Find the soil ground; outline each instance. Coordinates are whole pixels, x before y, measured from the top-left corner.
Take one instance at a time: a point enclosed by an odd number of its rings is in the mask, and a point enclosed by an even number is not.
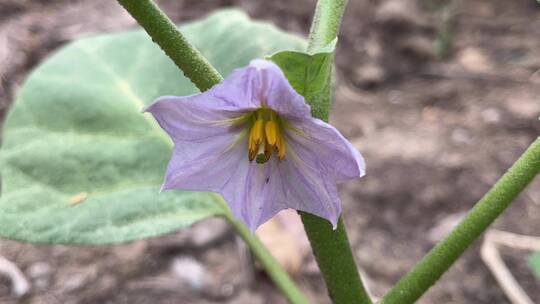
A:
[[[534,0],[496,1],[397,1],[355,0],[350,2],[343,23],[337,57],[338,84],[331,120],[362,152],[367,160],[368,174],[365,178],[345,184],[341,190],[349,235],[360,267],[365,272],[370,289],[379,297],[431,248],[437,235],[433,229],[443,222],[468,210],[505,171],[540,133],[540,5]],[[11,295],[8,280],[0,277],[0,303],[285,303],[283,299],[262,272],[251,272],[251,265],[242,254],[242,246],[227,229],[212,241],[203,244],[195,241],[205,229],[198,227],[159,238],[110,247],[82,248],[62,246],[39,246],[0,240],[0,254],[15,263],[31,280],[33,288],[22,299]],[[0,111],[5,111],[26,74],[49,53],[67,41],[91,32],[109,32],[135,27],[134,21],[113,1],[32,1],[0,0]],[[273,22],[285,30],[307,34],[315,1],[267,1],[233,0],[177,1],[165,0],[159,3],[176,22],[193,20],[221,7],[238,6],[255,18]],[[480,239],[418,303],[510,303],[480,258]],[[536,180],[493,226],[498,229],[528,235],[540,234],[540,181]],[[535,303],[540,303],[540,284],[526,266],[526,252],[506,248],[503,255],[517,279]],[[317,272],[305,265],[295,278],[314,303],[329,303]],[[174,265],[201,265],[212,278],[212,285],[196,289],[177,278]],[[451,41],[451,46],[436,52],[434,46]],[[441,227],[442,235],[449,230]]]

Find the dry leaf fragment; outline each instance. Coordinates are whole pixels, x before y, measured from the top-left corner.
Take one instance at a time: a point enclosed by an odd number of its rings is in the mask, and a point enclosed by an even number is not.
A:
[[[82,192],[80,193],[75,195],[69,198],[69,204],[73,206],[78,204],[84,201],[88,197],[88,193],[86,192]]]

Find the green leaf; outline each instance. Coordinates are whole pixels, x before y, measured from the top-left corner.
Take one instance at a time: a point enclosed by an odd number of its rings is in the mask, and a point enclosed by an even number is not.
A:
[[[143,31],[133,31],[80,39],[65,46],[40,65],[26,80],[5,123],[3,147],[0,154],[0,167],[3,179],[2,192],[0,199],[0,236],[23,241],[43,243],[94,244],[115,243],[164,234],[211,216],[228,214],[228,210],[216,194],[173,191],[158,194],[173,144],[149,114],[141,114],[141,109],[160,95],[185,95],[197,92],[195,88]],[[186,25],[182,29],[185,34],[223,75],[229,74],[234,68],[246,65],[252,58],[260,58],[282,49],[304,49],[304,39],[280,31],[271,25],[250,20],[245,14],[231,9],[214,14],[203,20]]]
[[[540,279],[540,250],[529,255],[528,262],[528,264],[531,269],[537,278]]]
[[[304,97],[311,107],[313,116],[321,118],[328,118],[331,96],[333,89],[332,75],[333,65],[333,58],[335,47],[337,42],[337,38],[326,46],[312,54],[296,51],[282,51],[272,55],[268,58],[276,63],[283,70],[285,75],[295,90]]]

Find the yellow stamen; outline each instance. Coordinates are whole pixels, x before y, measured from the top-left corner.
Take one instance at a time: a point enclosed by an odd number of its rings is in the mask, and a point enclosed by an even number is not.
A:
[[[272,146],[275,146],[279,132],[278,127],[276,122],[272,120],[266,122],[265,127],[265,133],[268,144]]]
[[[257,156],[260,144],[264,141],[264,121],[263,119],[259,117],[255,122],[252,127],[250,133],[250,135],[248,141],[248,157],[251,162]]]
[[[256,145],[259,145],[264,139],[264,121],[262,118],[258,118],[255,122],[252,128],[251,133],[251,138]]]
[[[258,153],[258,151],[256,150],[249,150],[248,157],[249,161],[253,161],[257,155]]]
[[[248,147],[248,157],[250,161],[257,160],[257,163],[264,164],[271,158],[272,153],[277,152],[277,156],[280,161],[285,158],[286,150],[285,138],[283,136],[281,126],[284,124],[273,110],[266,108],[261,108],[253,113],[251,117],[252,121],[251,129],[249,130]]]
[[[264,153],[266,158],[269,159],[274,150],[275,150],[273,145],[268,144],[268,140],[264,148]]]
[[[250,136],[249,140],[248,141],[248,146],[249,160],[251,161],[254,159],[257,152],[257,146]]]
[[[281,162],[285,157],[286,153],[286,144],[281,136],[279,136],[278,139],[276,147],[278,151],[278,158]]]

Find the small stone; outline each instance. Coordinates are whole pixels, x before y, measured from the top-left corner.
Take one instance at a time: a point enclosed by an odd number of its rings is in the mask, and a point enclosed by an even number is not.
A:
[[[465,144],[469,144],[473,141],[471,136],[469,132],[467,130],[460,128],[456,128],[458,129],[453,130],[451,136],[452,140],[457,143]]]
[[[537,119],[540,115],[540,102],[537,95],[532,94],[518,93],[508,97],[505,101],[506,108],[513,114],[523,119]]]
[[[422,27],[426,26],[427,22],[426,18],[416,4],[416,1],[402,0],[387,0],[379,6],[375,14],[376,21],[383,24],[414,27]]]
[[[37,262],[30,265],[26,271],[27,275],[30,277],[34,284],[38,289],[45,289],[50,286],[50,282],[52,273],[52,268],[48,263],[44,262]]]
[[[97,279],[99,271],[97,264],[90,264],[86,266],[80,266],[76,268],[73,268],[61,273],[61,277],[57,277],[57,283],[59,286],[59,292],[64,293],[68,293],[78,291],[83,289]]]
[[[353,75],[353,83],[358,86],[364,88],[374,88],[381,84],[385,80],[386,76],[383,68],[378,65],[371,63],[372,64],[367,64],[360,67],[356,69]]]
[[[71,274],[68,279],[62,282],[62,292],[67,293],[78,290],[82,288],[87,284],[89,280],[87,275],[83,273],[76,273],[72,275]]]
[[[192,235],[191,239],[194,246],[201,247],[207,245],[216,241],[224,236],[229,230],[229,225],[225,219],[219,218],[210,218],[200,223],[196,224],[192,231]]]
[[[191,257],[184,256],[182,257],[178,257],[174,259],[171,268],[173,275],[177,278],[186,283],[193,289],[199,291],[204,287],[208,279],[207,270],[200,262]]]
[[[433,45],[433,40],[427,37],[419,35],[415,35],[404,39],[399,43],[399,47],[402,52],[409,56],[422,60],[431,60],[437,57],[436,56],[435,49]]]
[[[404,97],[404,93],[398,90],[390,90],[387,95],[387,99],[391,104],[398,105],[403,103],[405,98]]]
[[[460,52],[458,55],[457,60],[461,66],[470,71],[475,72],[487,72],[492,70],[493,66],[488,57],[481,49],[474,47],[468,47]]]
[[[36,262],[29,266],[26,272],[30,278],[35,279],[50,276],[50,275],[52,271],[51,267],[48,263],[44,262]]]
[[[495,108],[491,107],[486,109],[481,112],[481,116],[484,122],[489,123],[496,123],[500,121],[501,119],[501,111]]]

